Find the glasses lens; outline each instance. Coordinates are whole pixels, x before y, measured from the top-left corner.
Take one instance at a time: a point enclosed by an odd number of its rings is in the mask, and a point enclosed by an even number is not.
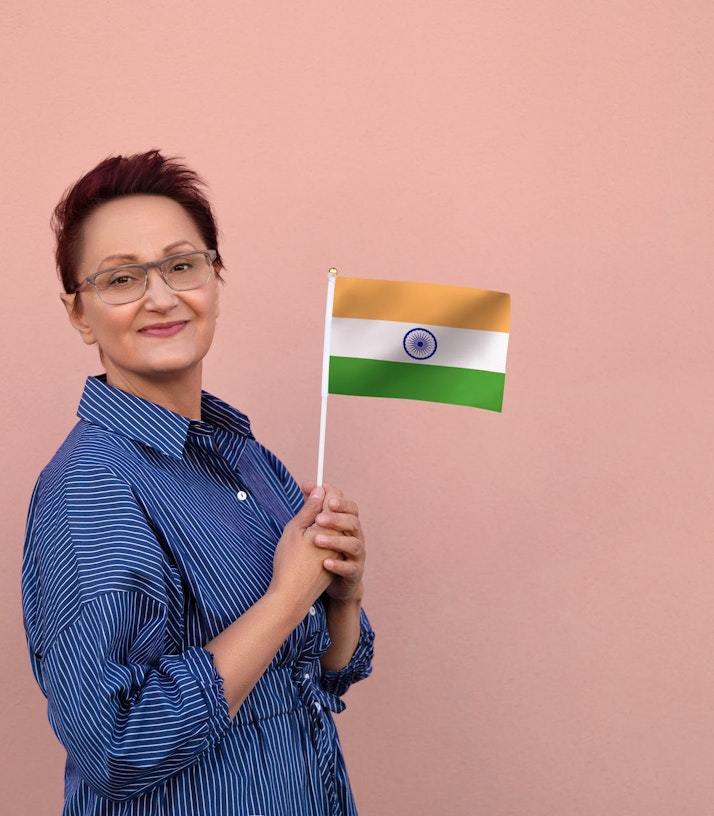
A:
[[[130,302],[138,299],[144,294],[146,278],[143,267],[124,266],[99,275],[95,279],[95,285],[101,299],[106,303],[116,305]]]
[[[177,256],[173,256],[162,263],[161,268],[164,279],[173,290],[183,291],[201,287],[208,281],[211,271],[211,265],[208,256],[202,252],[191,252]]]

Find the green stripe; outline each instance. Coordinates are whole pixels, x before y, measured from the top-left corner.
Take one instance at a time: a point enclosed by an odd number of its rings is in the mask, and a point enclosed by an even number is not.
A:
[[[470,406],[501,412],[502,406],[505,374],[501,373],[426,364],[416,364],[342,357],[330,357],[329,382],[329,393],[362,396],[412,399]]]

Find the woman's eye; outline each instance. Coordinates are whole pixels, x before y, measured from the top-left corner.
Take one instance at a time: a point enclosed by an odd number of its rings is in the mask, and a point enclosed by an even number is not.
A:
[[[193,266],[190,261],[183,259],[173,263],[170,270],[171,273],[179,273],[189,271]]]
[[[122,270],[110,275],[107,281],[107,286],[114,287],[123,287],[130,286],[138,282],[140,282],[143,277],[143,269],[140,274],[139,270],[135,271]]]

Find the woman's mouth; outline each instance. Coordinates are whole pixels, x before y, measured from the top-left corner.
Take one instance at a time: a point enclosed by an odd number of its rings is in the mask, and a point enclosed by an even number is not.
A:
[[[179,333],[185,326],[188,321],[171,321],[173,322],[160,323],[148,325],[139,330],[141,334],[146,336],[163,338],[173,336]]]

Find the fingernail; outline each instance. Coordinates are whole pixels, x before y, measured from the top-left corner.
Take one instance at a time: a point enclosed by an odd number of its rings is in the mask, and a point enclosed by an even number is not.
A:
[[[319,486],[314,488],[310,495],[310,498],[314,498],[315,499],[319,498],[323,498],[324,494],[323,488]]]

